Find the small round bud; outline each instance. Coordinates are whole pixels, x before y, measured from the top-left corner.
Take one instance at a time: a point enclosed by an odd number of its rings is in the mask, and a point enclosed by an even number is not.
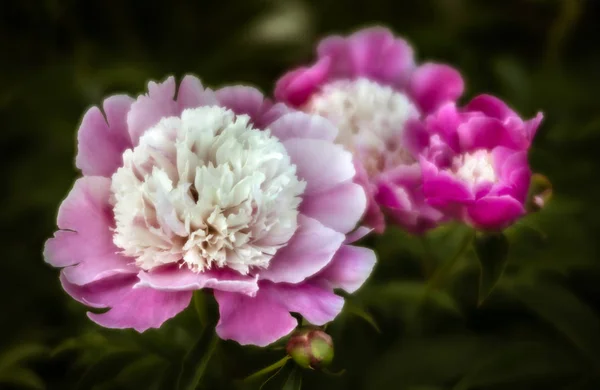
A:
[[[552,184],[546,176],[539,174],[533,174],[531,180],[527,202],[527,211],[532,212],[539,211],[548,204],[552,196]]]
[[[334,355],[333,343],[332,339],[328,334],[317,328],[302,328],[295,331],[290,338],[286,347],[287,352],[298,365],[305,368],[318,369],[326,367],[332,362]]]

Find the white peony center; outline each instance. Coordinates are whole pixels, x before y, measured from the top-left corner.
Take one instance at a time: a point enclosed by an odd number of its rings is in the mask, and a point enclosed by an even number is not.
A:
[[[482,182],[496,182],[497,178],[495,170],[493,166],[492,155],[487,151],[481,150],[472,153],[468,153],[455,157],[453,161],[453,169],[457,177],[470,184],[478,184]]]
[[[127,256],[134,257],[138,266],[146,270],[165,264],[178,263],[198,272],[215,267],[228,267],[246,275],[253,267],[266,267],[277,249],[285,245],[297,229],[298,206],[306,184],[296,176],[296,169],[281,142],[267,131],[253,129],[246,114],[237,116],[231,111],[221,107],[212,106],[185,110],[180,117],[164,118],[141,137],[139,145],[123,154],[124,165],[112,177],[113,206],[116,223],[114,242]]]
[[[409,164],[415,161],[411,155],[401,144],[401,136],[408,120],[419,116],[419,111],[407,96],[389,87],[364,78],[354,80],[338,80],[325,85],[319,94],[315,94],[308,102],[304,108],[307,112],[324,116],[335,124],[339,129],[337,141],[355,154],[360,159],[367,170],[372,173],[379,172],[389,165],[396,166],[402,164]]]

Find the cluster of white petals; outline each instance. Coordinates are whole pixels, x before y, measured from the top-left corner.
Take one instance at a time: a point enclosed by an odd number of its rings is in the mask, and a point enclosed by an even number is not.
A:
[[[470,184],[475,185],[484,182],[496,182],[497,178],[492,159],[491,153],[484,150],[480,150],[472,153],[467,153],[455,157],[453,161],[453,167],[457,177]]]
[[[112,176],[112,188],[115,222],[114,243],[128,256],[135,258],[138,266],[146,270],[165,264],[180,263],[197,272],[214,267],[228,267],[246,275],[253,267],[266,268],[276,251],[287,243],[297,228],[298,208],[306,183],[299,180],[296,171],[282,143],[267,130],[253,129],[246,115],[236,115],[231,111],[221,107],[212,106],[185,110],[180,117],[164,118],[142,136],[138,146],[125,152],[123,156],[123,166]]]
[[[304,111],[323,116],[335,123],[339,130],[336,142],[341,144],[351,151],[359,155],[368,171],[381,170],[381,157],[392,157],[395,165],[415,162],[413,158],[401,145],[401,136],[408,120],[419,117],[419,111],[406,95],[387,86],[365,78],[360,78],[356,80],[338,80],[327,84],[307,102]]]

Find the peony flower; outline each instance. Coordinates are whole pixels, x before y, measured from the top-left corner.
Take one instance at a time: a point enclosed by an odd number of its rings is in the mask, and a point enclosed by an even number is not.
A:
[[[150,81],[147,94],[134,99],[121,95],[106,98],[102,111],[95,106],[86,112],[78,132],[77,166],[82,174],[58,211],[58,232],[45,244],[45,261],[62,269],[60,279],[65,290],[75,299],[94,308],[109,308],[107,312],[87,314],[95,322],[108,328],[133,328],[139,331],[155,328],[187,307],[194,289],[212,289],[219,306],[220,319],[216,330],[220,337],[246,344],[266,345],[293,331],[298,322],[289,314],[296,311],[317,326],[332,320],[341,310],[344,300],[332,292],[336,287],[352,292],[359,288],[371,272],[375,259],[373,251],[349,245],[350,234],[365,209],[366,201],[363,189],[352,182],[355,172],[350,154],[332,142],[338,132],[330,122],[268,102],[255,88],[236,86],[213,91],[204,88],[196,77],[186,76],[177,89],[173,77],[159,84]]]
[[[421,156],[420,161],[423,174],[423,189],[428,203],[480,229],[491,230],[499,230],[508,226],[526,213],[525,205],[531,178],[531,172],[528,164],[527,151],[543,117],[539,112],[534,119],[524,121],[502,101],[492,96],[482,95],[472,100],[464,109],[459,109],[452,103],[447,103],[425,120],[425,126],[431,135],[429,150]]]
[[[322,115],[332,121],[340,130],[335,140],[353,153],[358,172],[356,182],[364,186],[368,199],[368,210],[363,221],[378,231],[383,231],[385,224],[382,209],[397,223],[412,231],[419,232],[435,225],[442,215],[423,201],[418,160],[419,154],[426,145],[419,131],[418,121],[444,103],[456,100],[463,92],[463,81],[458,71],[446,65],[429,62],[416,67],[412,49],[405,40],[395,37],[388,29],[376,27],[362,30],[347,37],[332,36],[322,40],[317,49],[318,58],[313,65],[292,70],[277,82],[274,95],[278,100],[309,113]]]

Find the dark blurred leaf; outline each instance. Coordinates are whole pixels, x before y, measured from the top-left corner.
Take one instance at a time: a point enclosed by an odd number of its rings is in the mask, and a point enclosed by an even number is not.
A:
[[[473,368],[460,381],[453,389],[460,390],[477,389],[493,385],[509,385],[513,383],[530,383],[541,380],[547,380],[551,378],[562,378],[566,376],[575,376],[581,373],[583,366],[580,358],[564,348],[553,345],[550,341],[544,343],[538,342],[519,342],[501,346],[491,352],[489,356],[474,364]]]
[[[498,282],[506,266],[509,244],[505,235],[501,233],[485,233],[478,234],[475,240],[475,247],[481,268],[479,292],[479,304],[481,304],[489,295]]]
[[[19,388],[25,388],[29,389],[42,390],[46,388],[44,383],[36,373],[31,370],[23,368],[17,367],[13,367],[10,371],[0,372],[0,384],[11,385],[19,386]]]
[[[35,344],[24,344],[12,348],[4,352],[0,356],[0,373],[12,370],[16,366],[24,361],[36,358],[47,354],[48,350],[46,347]]]
[[[287,362],[287,361],[291,359],[291,356],[287,355],[286,356],[274,363],[252,374],[243,380],[246,382],[251,382],[267,374],[279,369],[284,366]]]
[[[511,289],[528,308],[557,329],[594,363],[600,369],[600,319],[595,312],[575,295],[559,284],[550,284],[541,280],[520,279],[510,284]]]
[[[414,386],[437,386],[460,379],[471,369],[473,364],[495,348],[497,342],[480,337],[455,335],[451,336],[427,339],[405,340],[395,345],[391,351],[372,363],[370,374],[367,379],[368,389],[378,390],[390,388],[402,390],[408,389]]]
[[[177,389],[184,390],[195,390],[202,378],[213,354],[217,346],[219,340],[214,331],[211,327],[207,327],[202,332],[196,343],[194,344],[183,359],[178,380]]]
[[[282,390],[301,390],[302,384],[302,373],[301,369],[295,366],[291,371],[289,375],[282,388]]]
[[[431,290],[424,282],[398,281],[396,282],[390,282],[381,286],[375,286],[369,289],[363,296],[368,306],[374,306],[381,310],[390,314],[411,312],[414,307],[421,304],[430,305],[436,310],[446,312],[450,314],[460,316],[461,312],[459,307],[450,295],[444,291],[440,290]]]
[[[363,307],[356,302],[350,297],[346,297],[344,305],[344,311],[349,314],[357,316],[365,321],[374,328],[373,329],[379,333],[381,333],[380,329],[372,315]]]
[[[114,382],[125,388],[131,388],[150,389],[153,385],[157,383],[165,368],[167,362],[157,356],[152,355],[142,357],[123,368],[123,370],[118,374],[114,380]]]
[[[118,374],[132,361],[137,357],[140,356],[140,352],[136,351],[113,351],[96,360],[87,370],[80,379],[76,388],[82,390],[87,390],[91,389],[96,385],[100,384],[113,379]]]

